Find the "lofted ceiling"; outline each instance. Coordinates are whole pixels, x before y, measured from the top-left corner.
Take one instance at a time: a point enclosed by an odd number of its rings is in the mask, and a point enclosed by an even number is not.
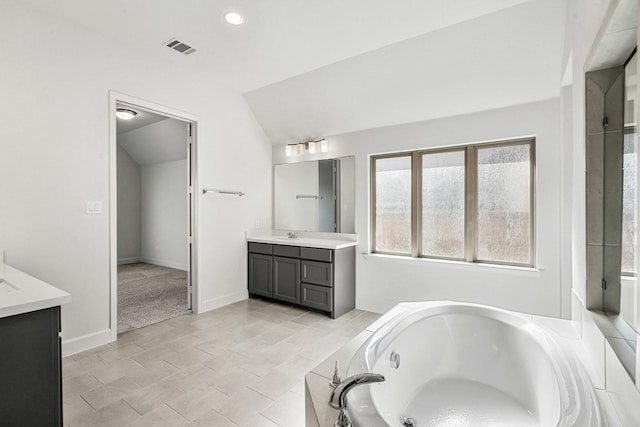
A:
[[[141,109],[124,105],[123,108],[136,110],[139,114],[128,122],[117,118],[117,144],[125,150],[133,160],[141,166],[183,160],[187,159],[187,123],[179,120],[160,115]]]
[[[387,46],[245,93],[245,98],[273,144],[293,143],[355,131],[473,113],[559,97],[564,43],[566,3],[558,0],[532,0]]]
[[[619,0],[615,8],[612,12],[611,18],[600,32],[596,43],[596,47],[587,61],[585,69],[589,71],[599,70],[618,66],[624,63],[633,51],[637,44],[637,20],[638,4],[636,0]]]
[[[191,69],[242,93],[272,144],[280,144],[359,130],[425,120],[526,103],[559,96],[562,50],[564,45],[566,0],[406,0],[402,2],[383,0],[267,0],[135,0],[18,0],[32,5],[61,20],[73,23],[135,50],[142,57],[152,57]],[[163,43],[174,38],[198,50],[187,56],[167,48]],[[225,23],[223,16],[226,11],[241,12],[245,21],[240,27]]]
[[[391,2],[387,0],[326,0],[322,1],[302,0],[162,0],[59,0],[21,0],[126,44],[142,53],[156,55],[204,69],[208,74],[221,78],[243,93],[357,55],[525,2],[527,0],[408,0],[401,2]],[[185,57],[161,45],[173,37],[196,48],[197,52]],[[239,11],[246,21],[241,26],[232,26],[224,21],[223,16],[226,11]]]

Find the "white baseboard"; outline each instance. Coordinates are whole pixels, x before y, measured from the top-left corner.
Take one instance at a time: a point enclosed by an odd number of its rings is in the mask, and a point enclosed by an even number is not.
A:
[[[142,256],[139,261],[151,264],[161,266],[187,271],[188,269],[186,264],[178,263],[172,261],[164,260]]]
[[[117,264],[121,265],[122,264],[128,264],[141,262],[141,257],[128,257],[130,258],[126,258],[118,259]]]
[[[203,301],[201,303],[197,313],[202,313],[218,308],[240,301],[244,300],[248,298],[248,291],[244,289],[244,291],[231,294]]]
[[[111,331],[110,329],[105,329],[103,330],[62,341],[62,356],[64,357],[72,355],[112,342]]]

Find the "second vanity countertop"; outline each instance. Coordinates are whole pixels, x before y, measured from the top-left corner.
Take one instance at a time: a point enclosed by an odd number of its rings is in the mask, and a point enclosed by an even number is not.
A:
[[[71,302],[71,295],[8,265],[0,263],[0,318],[1,318],[52,307]]]
[[[339,233],[324,233],[300,232],[296,238],[288,238],[286,232],[272,231],[268,231],[247,233],[247,241],[252,242],[272,244],[329,249],[341,249],[358,245],[357,235],[353,234]]]

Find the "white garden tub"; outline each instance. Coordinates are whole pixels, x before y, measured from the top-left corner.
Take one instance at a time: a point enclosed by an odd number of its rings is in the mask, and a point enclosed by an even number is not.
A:
[[[381,327],[355,354],[348,369],[348,376],[367,371],[384,375],[386,382],[356,387],[347,396],[347,412],[354,425],[363,427],[400,426],[410,418],[416,427],[598,427],[606,425],[600,413],[592,386],[581,364],[571,352],[567,351],[546,331],[532,322],[530,318],[516,313],[484,306],[446,302],[438,302],[406,311]]]

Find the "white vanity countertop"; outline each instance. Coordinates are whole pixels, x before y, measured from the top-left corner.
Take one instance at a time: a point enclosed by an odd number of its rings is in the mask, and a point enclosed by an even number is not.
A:
[[[308,232],[302,233],[297,233],[298,237],[292,239],[287,237],[287,233],[277,232],[271,233],[257,232],[247,233],[247,241],[252,242],[294,246],[328,249],[341,249],[358,245],[357,235],[353,234],[325,233],[314,233]]]
[[[0,264],[0,318],[48,308],[71,302],[71,295],[44,282],[5,264]]]

